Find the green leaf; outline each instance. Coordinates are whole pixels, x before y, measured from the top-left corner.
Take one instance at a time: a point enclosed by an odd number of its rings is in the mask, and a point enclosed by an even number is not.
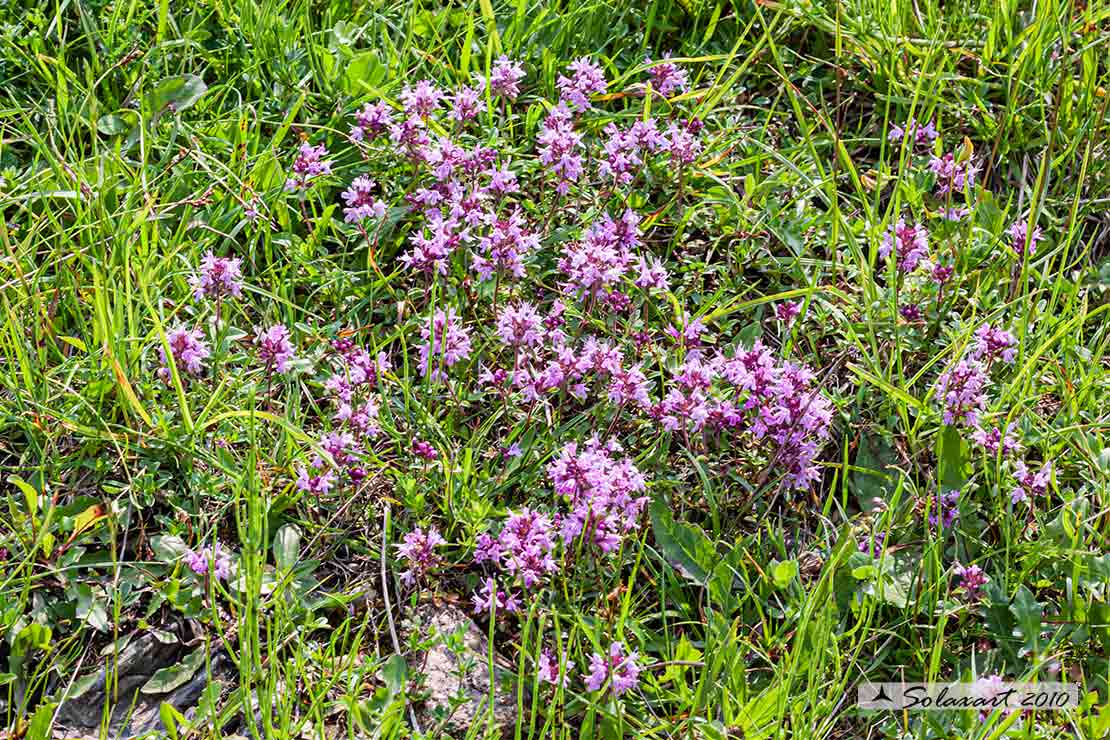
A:
[[[37,515],[38,509],[38,492],[28,483],[18,476],[11,474],[8,478],[9,483],[13,484],[23,492],[29,515],[34,519]]]
[[[206,92],[208,88],[203,79],[198,76],[190,74],[165,78],[158,83],[148,98],[149,109],[152,114],[152,123],[156,122],[168,110],[179,113],[193,106]]]
[[[286,570],[291,569],[296,563],[299,557],[301,534],[299,528],[293,524],[284,524],[276,533],[273,544],[273,552],[276,564],[279,569]]]
[[[403,691],[407,675],[408,666],[404,658],[400,655],[394,653],[386,662],[382,670],[382,676],[391,697],[399,694]]]
[[[190,549],[180,537],[169,535],[163,536],[156,536],[151,539],[151,548],[159,561],[166,563],[174,562],[184,556]]]
[[[170,692],[189,682],[204,663],[205,659],[205,652],[202,646],[174,665],[163,668],[155,672],[152,676],[141,688],[141,692],[145,694],[160,694]]]
[[[692,581],[705,586],[719,559],[715,548],[701,529],[695,526],[675,521],[667,504],[662,497],[657,497],[651,502],[650,513],[655,541],[665,559],[683,576]]]
[[[852,472],[851,487],[861,508],[866,512],[872,511],[880,501],[890,504],[898,485],[898,471],[893,469],[897,459],[896,452],[885,436],[872,433],[863,433],[860,438]]]
[[[77,597],[76,615],[77,619],[87,623],[99,631],[106,632],[110,626],[102,592],[98,594],[88,584],[77,584],[75,588]]]
[[[1043,606],[1037,602],[1029,588],[1023,584],[1018,590],[1009,608],[1016,620],[1017,626],[1014,632],[1015,636],[1024,637],[1025,641],[1022,652],[1036,652],[1038,636],[1040,632],[1043,610]]]
[[[376,51],[369,51],[356,56],[348,63],[345,80],[347,92],[352,95],[359,95],[370,89],[377,89],[385,79],[388,71],[386,67],[380,60]]]
[[[107,136],[118,136],[129,132],[135,128],[139,122],[139,116],[137,112],[132,110],[127,110],[102,116],[97,120],[96,127],[99,132]]]
[[[17,634],[12,646],[12,653],[16,655],[27,655],[36,650],[48,650],[51,642],[52,632],[50,628],[37,623],[31,623],[21,629]]]
[[[170,740],[175,740],[179,737],[177,729],[180,724],[187,724],[187,719],[168,702],[162,702],[159,707],[159,715],[163,726]]]
[[[967,480],[966,469],[967,461],[966,446],[957,428],[952,425],[945,425],[938,439],[937,457],[939,469],[938,478],[942,486],[948,490],[962,489]]]
[[[26,737],[30,740],[50,740],[53,735],[50,730],[54,717],[57,704],[52,702],[47,702],[40,705],[32,717],[28,726]]]
[[[754,740],[769,737],[777,724],[776,719],[779,714],[779,706],[781,699],[781,695],[786,688],[786,684],[780,682],[770,687],[757,697],[748,702],[741,711],[738,721],[743,737],[750,740]]]
[[[781,589],[787,587],[799,573],[799,565],[796,559],[775,563],[772,568],[772,575],[775,586]]]

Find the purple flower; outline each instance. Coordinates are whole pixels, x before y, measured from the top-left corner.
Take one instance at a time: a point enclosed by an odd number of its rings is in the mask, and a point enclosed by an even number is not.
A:
[[[907,303],[899,306],[899,313],[907,322],[912,323],[920,322],[923,317],[923,313],[920,307],[917,304]]]
[[[491,169],[488,173],[491,178],[490,182],[486,189],[497,196],[501,196],[519,191],[519,186],[516,173],[511,170],[506,165],[499,169]]]
[[[939,524],[945,529],[950,529],[959,518],[959,510],[958,506],[961,493],[957,488],[942,494],[938,494],[935,498],[933,507],[928,516],[928,522],[932,528],[936,528]]]
[[[447,262],[449,257],[460,244],[470,239],[469,231],[454,216],[444,217],[439,211],[430,211],[425,228],[415,230],[410,237],[411,251],[401,257],[401,262],[411,269],[423,272],[443,275],[447,273]]]
[[[586,57],[581,57],[567,67],[572,76],[559,75],[557,80],[561,101],[567,103],[581,112],[591,107],[589,96],[593,94],[604,94],[607,90],[607,84],[601,67],[593,63]]]
[[[336,483],[336,477],[334,471],[326,465],[321,457],[317,456],[312,460],[311,467],[300,465],[297,469],[298,475],[295,484],[299,491],[320,495],[327,495]]]
[[[198,376],[203,372],[205,359],[209,358],[210,350],[204,341],[202,332],[198,329],[192,330],[179,326],[169,331],[166,336],[174,362],[178,369],[189,375]],[[167,383],[172,382],[172,375],[165,352],[164,347],[160,346],[159,350],[162,366],[158,371],[158,375]]]
[[[200,263],[197,273],[189,279],[193,288],[194,298],[198,301],[205,297],[212,298],[220,298],[226,296],[238,298],[242,296],[241,263],[240,258],[227,258],[217,257],[211,252],[207,252]]]
[[[485,578],[482,589],[472,595],[475,614],[488,614],[492,611],[511,613],[519,612],[521,607],[519,594],[506,592],[499,589],[494,578]]]
[[[461,123],[476,118],[479,111],[481,92],[480,87],[463,86],[452,96],[452,109],[450,115],[451,120]]]
[[[629,267],[633,257],[631,249],[639,245],[639,218],[632,209],[627,209],[618,221],[607,214],[590,226],[581,240],[569,242],[565,245],[558,266],[567,278],[564,289],[568,294],[581,293],[593,296],[599,296],[622,278]]]
[[[733,358],[717,357],[714,362],[720,373],[739,393],[737,402],[746,397],[742,407],[748,428],[757,440],[765,440],[775,446],[772,456],[776,467],[784,472],[786,486],[796,490],[805,488],[822,477],[815,459],[831,430],[832,404],[821,394],[812,371],[804,366],[777,362],[767,347],[757,340],[751,351],[738,351]],[[738,421],[738,412],[724,406],[717,417],[734,427]]]
[[[381,101],[375,104],[367,103],[356,115],[356,124],[351,128],[350,137],[356,141],[371,141],[389,129],[393,122],[393,116],[392,111],[386,102]]]
[[[391,124],[389,129],[391,142],[402,149],[408,159],[417,163],[424,162],[428,157],[428,151],[431,141],[427,133],[427,126],[423,119],[418,116],[408,116],[399,123]]]
[[[367,176],[358,176],[352,182],[349,188],[342,193],[342,197],[347,204],[344,210],[345,222],[350,223],[358,223],[371,218],[383,218],[387,209],[385,202],[372,196],[376,183]]]
[[[259,210],[259,201],[257,197],[251,197],[244,203],[244,215],[252,224],[257,222],[262,216]]]
[[[258,357],[269,373],[275,370],[279,373],[285,373],[288,368],[290,362],[294,357],[294,348],[290,339],[290,333],[284,325],[278,324],[266,329],[259,329],[256,335],[255,343],[258,348]]]
[[[554,653],[550,650],[545,648],[541,653],[538,666],[538,676],[542,681],[565,688],[569,683],[569,674],[574,671],[575,665],[569,658],[561,668]]]
[[[443,367],[449,367],[470,357],[471,345],[469,335],[463,326],[454,308],[450,307],[445,310],[437,310],[432,318],[422,329],[421,335],[424,342],[419,348],[421,375],[429,375],[435,380],[443,380],[447,378]]]
[[[789,326],[800,313],[802,305],[801,301],[792,302],[788,301],[784,301],[775,305],[775,315],[778,320]]]
[[[438,452],[431,444],[423,440],[416,440],[413,444],[413,453],[422,459],[430,461],[438,458]]]
[[[640,516],[647,500],[645,478],[636,468],[630,458],[619,459],[615,455],[622,450],[615,440],[603,445],[595,437],[581,450],[577,443],[567,443],[558,458],[548,465],[548,475],[558,495],[566,497],[572,510],[561,521],[562,537],[567,544],[585,532],[603,553],[615,552],[623,535],[638,528]]]
[[[519,83],[526,76],[522,65],[502,54],[493,64],[489,78],[490,94],[503,96],[511,101],[516,99],[519,94]]]
[[[324,435],[320,442],[321,448],[330,455],[333,460],[339,465],[350,465],[357,462],[357,456],[361,451],[360,445],[350,432],[331,432]]]
[[[608,393],[608,397],[611,402],[618,405],[634,404],[644,409],[651,408],[651,403],[648,393],[649,385],[639,365],[635,365],[629,368],[621,368],[612,374]]]
[[[928,257],[928,232],[922,224],[907,225],[904,219],[899,219],[897,223],[891,227],[885,235],[879,250],[879,258],[885,258],[893,252],[896,256],[898,269],[903,272],[912,272],[922,261]]]
[[[669,290],[669,280],[666,268],[658,258],[652,257],[650,263],[642,256],[639,262],[639,274],[635,281],[636,285],[645,290],[655,289],[663,291]]]
[[[409,586],[414,585],[418,579],[425,577],[430,570],[440,565],[443,561],[433,549],[447,543],[433,526],[426,534],[420,527],[405,535],[401,544],[397,545],[398,554],[407,561],[407,569],[400,574],[401,581]]]
[[[947,153],[940,157],[932,157],[929,164],[929,168],[936,176],[936,195],[942,198],[950,194],[955,194],[967,192],[969,186],[973,185],[978,171],[978,166],[971,160],[957,162],[954,153]]]
[[[961,360],[958,365],[940,375],[936,384],[936,394],[944,405],[944,424],[963,424],[973,427],[977,425],[979,413],[984,410],[986,403],[986,389],[990,381],[983,365],[973,360]]]
[[[539,584],[547,575],[556,571],[558,567],[552,556],[556,544],[550,518],[524,507],[520,512],[510,514],[499,536],[501,568],[515,577],[526,588],[530,589]]]
[[[1034,227],[1031,238],[1028,233],[1028,224],[1026,220],[1019,220],[1009,228],[1008,233],[1011,238],[1011,244],[1014,251],[1019,255],[1023,255],[1027,253],[1035,252],[1037,243],[1043,240],[1043,235],[1039,227]]]
[[[976,565],[964,566],[956,562],[954,572],[957,580],[956,589],[963,591],[969,601],[978,601],[981,597],[980,589],[987,583],[987,577],[981,568]]]
[[[444,93],[429,80],[421,80],[413,86],[408,86],[403,89],[400,96],[406,115],[426,119],[439,107],[441,101],[444,97]]]
[[[664,97],[670,97],[673,93],[686,91],[688,85],[687,72],[678,65],[670,61],[670,53],[664,55],[663,61],[654,63],[649,71],[651,78],[652,88]],[[649,58],[648,63],[652,63]]]
[[[973,441],[989,453],[995,456],[1001,449],[1003,456],[1020,451],[1021,447],[1017,436],[1013,433],[1016,428],[1016,424],[1010,423],[1004,434],[1000,427],[995,427],[987,431],[977,426],[971,436]]]
[[[954,273],[954,266],[945,266],[938,262],[928,262],[924,265],[929,272],[930,278],[935,285],[942,286],[950,281]]]
[[[941,210],[941,216],[944,220],[952,222],[960,222],[970,214],[971,210],[966,207],[949,207]]]
[[[544,333],[543,320],[534,306],[529,303],[523,302],[518,304],[505,307],[497,321],[497,334],[506,345],[513,347],[528,347],[542,344]]]
[[[1051,462],[1046,463],[1035,473],[1029,469],[1023,460],[1018,460],[1015,464],[1013,474],[1017,484],[1011,493],[1011,499],[1014,504],[1030,501],[1032,497],[1045,495],[1048,489],[1053,468]]]
[[[541,131],[537,137],[539,162],[558,179],[556,190],[560,195],[568,194],[571,183],[578,180],[583,170],[583,156],[579,151],[582,145],[582,135],[573,129],[573,116],[565,103],[561,103],[549,112],[544,121]]]
[[[889,141],[894,142],[899,141],[908,136],[913,139],[916,144],[921,145],[931,144],[937,139],[939,134],[932,120],[922,126],[912,116],[904,126],[892,125],[887,137]]]
[[[515,209],[507,218],[494,220],[490,233],[479,241],[480,254],[473,255],[472,266],[482,280],[489,280],[495,272],[507,273],[518,279],[525,276],[524,256],[539,249],[540,243],[539,235],[526,230],[527,225],[523,215]]]
[[[869,535],[860,541],[858,545],[859,551],[867,554],[874,558],[880,557],[885,547],[886,532],[877,532],[872,535]]]
[[[970,356],[977,361],[985,358],[987,362],[1000,358],[1005,364],[1012,364],[1016,356],[1017,339],[1010,332],[984,324],[976,332],[976,345]]]
[[[696,120],[674,123],[669,126],[666,133],[667,149],[672,163],[681,167],[695,162],[702,151],[702,145],[697,134],[701,126],[700,122]]]
[[[202,548],[198,550],[190,550],[184,556],[187,566],[198,576],[204,577],[209,574],[210,565],[214,565],[212,572],[217,580],[227,581],[231,573],[231,557],[218,542],[214,545]]]
[[[623,643],[616,641],[611,644],[607,657],[594,652],[591,657],[589,674],[584,678],[588,691],[598,691],[610,679],[610,689],[614,695],[618,696],[636,687],[641,670],[638,653],[634,650],[626,654]]]
[[[701,317],[690,319],[681,315],[677,320],[678,327],[671,323],[664,329],[664,333],[680,346],[687,348],[695,348],[701,345],[700,337],[707,330]]]
[[[325,159],[330,153],[322,143],[314,147],[305,141],[300,146],[298,155],[293,164],[292,169],[293,177],[288,178],[285,184],[285,191],[304,190],[311,186],[316,179],[331,174],[332,161]]]
[[[598,164],[598,174],[601,178],[613,180],[616,184],[627,185],[633,181],[635,173],[641,168],[643,161],[639,155],[638,149],[631,145],[624,132],[620,131],[614,124],[609,124],[606,128],[609,137],[603,145],[603,151]]]

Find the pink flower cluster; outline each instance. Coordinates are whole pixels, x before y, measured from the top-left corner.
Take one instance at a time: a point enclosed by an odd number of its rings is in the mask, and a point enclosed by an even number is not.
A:
[[[295,350],[291,340],[289,330],[281,323],[265,329],[259,329],[255,339],[259,359],[269,372],[285,373],[288,369],[290,363],[294,358]]]
[[[566,444],[558,457],[549,464],[547,471],[556,493],[568,501],[570,509],[561,519],[560,527],[562,539],[568,544],[582,535],[605,553],[613,553],[620,544],[624,535],[638,528],[641,514],[646,503],[646,480],[629,457],[617,457],[623,448],[614,440],[604,443],[594,438],[581,447],[575,442]]]
[[[292,176],[286,180],[285,187],[286,191],[306,190],[319,178],[331,174],[332,161],[327,159],[329,152],[323,144],[313,146],[306,141],[301,144],[296,158],[292,166]]]
[[[226,581],[230,578],[232,563],[230,555],[218,542],[215,545],[188,551],[184,557],[187,566],[197,575],[203,577],[209,574],[210,566],[214,566],[211,571],[216,580]]]
[[[442,564],[442,558],[435,552],[436,548],[447,543],[433,526],[426,532],[420,528],[406,534],[401,544],[397,545],[398,554],[406,561],[407,569],[400,574],[401,581],[408,586],[414,585],[419,579],[423,579],[432,570]]]
[[[944,406],[944,424],[964,424],[971,427],[977,426],[980,413],[985,409],[987,399],[986,390],[990,383],[985,367],[975,360],[961,360],[956,366],[942,373],[936,382],[936,394]]]
[[[1045,463],[1036,473],[1028,467],[1024,460],[1017,460],[1014,466],[1013,475],[1017,485],[1011,490],[1011,499],[1014,504],[1030,502],[1032,498],[1046,495],[1050,482],[1053,468],[1051,462]]]
[[[420,374],[430,376],[433,380],[442,381],[447,379],[446,369],[468,358],[471,352],[471,346],[469,334],[463,326],[455,309],[450,307],[445,310],[436,310],[430,321],[422,329],[421,334],[423,341],[419,348]]]
[[[899,270],[906,273],[913,272],[929,255],[928,232],[922,224],[907,224],[904,219],[899,219],[896,224],[890,227],[883,240],[879,250],[879,257],[884,258],[893,253],[897,260],[897,265]]]
[[[984,323],[975,333],[976,345],[970,356],[975,360],[990,362],[1000,358],[1003,363],[1012,364],[1016,357],[1017,349],[1017,340],[1013,333]]]
[[[635,688],[638,684],[641,670],[638,653],[634,650],[627,652],[623,642],[615,641],[610,646],[607,657],[593,652],[590,662],[590,672],[585,678],[586,688],[590,691],[599,691],[608,679],[610,690],[616,697]]]
[[[525,508],[516,513],[511,513],[498,535],[494,537],[487,533],[480,534],[477,539],[474,555],[475,563],[490,563],[502,572],[516,584],[528,590],[535,588],[550,574],[555,572],[558,567],[553,557],[556,542],[552,523],[549,517],[533,510]],[[496,582],[493,578],[487,578],[481,591],[473,596],[476,611],[484,612],[495,606],[500,610],[512,612],[519,608],[519,595],[498,590]]]
[[[240,258],[225,258],[217,257],[211,252],[207,252],[202,260],[197,273],[191,277],[190,282],[193,288],[195,299],[199,301],[203,298],[220,298],[226,296],[237,298],[242,296],[241,262]]]
[[[180,373],[195,376],[201,375],[204,370],[204,362],[210,355],[210,350],[204,339],[202,331],[198,329],[191,330],[180,326],[170,330],[166,336],[175,365]],[[159,345],[159,353],[162,365],[157,374],[167,383],[172,382],[172,375],[164,348]]]

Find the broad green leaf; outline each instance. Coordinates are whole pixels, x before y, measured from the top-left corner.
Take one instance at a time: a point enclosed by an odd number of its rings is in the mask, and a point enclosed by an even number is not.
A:
[[[186,74],[163,79],[157,84],[148,99],[149,109],[152,115],[152,122],[156,122],[165,112],[170,111],[179,113],[193,106],[206,92],[208,88],[203,79],[198,76],[190,74]]]
[[[273,552],[276,566],[282,570],[290,569],[295,565],[299,557],[301,534],[299,528],[293,524],[286,524],[278,529],[273,542]]]
[[[1026,641],[1021,652],[1036,652],[1043,611],[1043,606],[1037,602],[1029,588],[1023,584],[1019,588],[1010,606],[1010,611],[1014,615],[1017,625],[1014,631],[1015,636],[1023,637]]]
[[[407,675],[408,666],[403,656],[394,653],[386,662],[382,669],[382,673],[383,679],[388,689],[390,696],[395,696],[399,694],[403,691]]]
[[[799,565],[797,560],[791,560],[775,563],[772,568],[772,575],[775,586],[780,589],[788,586],[799,573]]]
[[[169,535],[156,536],[151,539],[151,548],[156,556],[161,562],[168,563],[176,561],[191,550],[180,537]]]
[[[77,584],[75,588],[77,596],[77,603],[75,615],[77,619],[86,622],[99,631],[106,632],[109,626],[109,622],[104,600],[103,592],[94,591],[92,587],[86,584]]]
[[[345,77],[346,89],[349,94],[357,96],[379,87],[384,80],[388,72],[387,68],[380,60],[376,51],[367,51],[356,56],[348,63]]]
[[[938,474],[938,479],[945,490],[960,490],[966,484],[967,478],[965,469],[967,464],[966,445],[959,432],[958,428],[952,425],[945,425],[938,439],[937,457],[939,469]]]
[[[189,682],[205,662],[205,651],[202,646],[174,665],[157,670],[142,687],[141,692],[145,694],[158,694],[170,692]]]
[[[684,577],[701,585],[705,585],[718,560],[718,556],[714,547],[702,530],[694,526],[675,521],[667,504],[660,496],[651,502],[650,513],[655,541],[665,559]]]
[[[10,475],[8,478],[9,483],[13,484],[23,493],[27,507],[28,513],[33,520],[37,516],[38,510],[38,493],[32,486],[17,475]]]

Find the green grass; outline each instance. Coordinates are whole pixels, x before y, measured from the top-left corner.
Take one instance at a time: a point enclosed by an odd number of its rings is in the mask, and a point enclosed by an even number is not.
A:
[[[134,636],[191,621],[192,676],[228,660],[191,719],[166,708],[167,737],[214,738],[233,720],[250,737],[410,737],[421,700],[419,675],[395,657],[419,653],[404,617],[420,601],[468,601],[479,581],[470,550],[488,520],[530,502],[553,503],[545,468],[566,440],[611,428],[598,409],[560,409],[548,420],[466,398],[456,404],[415,372],[419,328],[431,307],[454,301],[476,325],[483,321],[455,279],[432,290],[398,268],[408,240],[404,222],[388,228],[374,256],[342,220],[340,191],[369,165],[344,140],[355,110],[424,77],[450,87],[469,80],[503,52],[526,63],[528,99],[498,138],[524,161],[565,63],[586,54],[603,63],[613,93],[642,80],[645,56],[673,52],[689,70],[693,90],[674,104],[706,120],[706,151],[680,198],[651,204],[656,253],[669,259],[675,304],[711,323],[714,342],[763,337],[815,371],[836,412],[818,486],[803,494],[782,493],[755,474],[775,461],[710,450],[612,419],[638,467],[650,473],[650,510],[611,568],[584,558],[512,622],[477,621],[521,680],[509,681],[520,711],[507,737],[846,738],[1103,738],[1110,735],[1110,388],[1106,351],[1110,338],[1110,114],[1110,5],[1099,0],[655,2],[216,2],[199,4],[56,1],[35,7],[0,1],[0,460],[6,507],[0,526],[0,720],[19,736],[46,737],[64,691],[98,666],[111,668]],[[292,484],[329,414],[319,387],[328,341],[341,332],[393,355],[396,392],[383,411],[384,442],[367,456],[368,480],[352,496],[316,502]],[[910,147],[887,142],[886,130],[910,117],[937,120],[947,150],[964,146],[984,163],[971,218],[957,225],[930,221],[934,250],[953,257],[959,278],[940,301],[876,257],[883,231],[902,214],[926,210],[931,181]],[[1012,470],[942,422],[933,382],[966,352],[984,321],[1010,329],[1020,341],[1014,366],[995,371],[988,410],[992,423],[1017,423],[1031,466],[1054,462],[1051,490],[1028,510],[1011,504]],[[1084,707],[1021,721],[966,713],[871,713],[855,709],[855,684],[867,680],[952,680],[993,673],[1050,681],[1054,666],[1085,689]],[[246,297],[221,306],[226,323],[205,381],[158,380],[158,350],[170,325],[209,318],[192,301],[188,278],[207,250],[242,257]],[[641,689],[621,697],[538,683],[533,666],[541,648],[557,642],[582,669],[614,639],[629,641],[646,657]],[[397,583],[393,544],[433,521],[450,543],[442,576],[415,593]],[[252,327],[282,322],[295,332],[303,367],[273,392],[249,362]],[[287,168],[299,140],[329,141],[337,176],[325,195],[300,202],[281,193]],[[233,583],[199,582],[179,560],[185,549],[218,538],[239,555]],[[970,606],[952,589],[952,563],[977,563],[991,576],[983,603]],[[938,534],[926,524],[938,485],[963,487],[957,525]],[[1041,225],[1047,238],[1029,260],[1014,259],[1004,231],[1019,218]],[[613,95],[590,125],[629,121],[642,103]],[[804,321],[778,339],[773,303],[802,299]],[[407,453],[415,436],[431,441],[448,463],[422,466]],[[882,531],[894,546],[877,560],[858,552],[857,540]],[[273,228],[249,224],[242,206],[256,194]],[[927,319],[912,326],[896,316],[901,302],[921,301]],[[662,328],[675,314],[663,299],[649,317]],[[499,447],[517,441],[527,454],[503,463]],[[374,176],[405,183],[412,172],[395,166]],[[469,735],[482,738],[493,724],[480,718]],[[416,721],[433,738],[436,722]]]

